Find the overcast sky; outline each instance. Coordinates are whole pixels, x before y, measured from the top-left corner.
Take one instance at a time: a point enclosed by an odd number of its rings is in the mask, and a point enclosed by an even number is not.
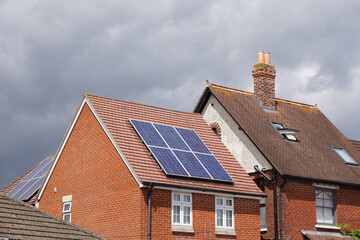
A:
[[[0,8],[0,190],[47,156],[55,153],[75,112],[83,93],[91,93],[104,96],[185,111],[192,111],[205,86],[205,81],[253,92],[252,66],[257,63],[257,50],[271,51],[271,63],[277,68],[276,97],[312,104],[316,103],[329,119],[349,138],[360,139],[360,27],[360,1],[287,1],[199,1],[123,1],[85,0],[69,1],[1,0]]]

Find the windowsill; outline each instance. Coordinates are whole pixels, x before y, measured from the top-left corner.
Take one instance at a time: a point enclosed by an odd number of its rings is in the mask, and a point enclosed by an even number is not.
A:
[[[232,229],[222,229],[220,230],[216,229],[215,234],[218,235],[225,235],[236,236],[236,232]]]
[[[194,233],[194,229],[192,227],[178,226],[172,226],[171,231],[174,232],[181,232],[190,233]]]
[[[331,225],[327,225],[317,224],[314,226],[317,228],[328,229],[339,230],[340,228],[336,226]]]
[[[266,228],[261,228],[261,230],[260,228],[261,232],[267,232],[268,229]]]

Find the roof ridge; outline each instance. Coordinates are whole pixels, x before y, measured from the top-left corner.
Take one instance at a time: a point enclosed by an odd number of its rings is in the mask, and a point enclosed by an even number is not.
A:
[[[211,83],[210,82],[208,86],[210,86],[220,88],[228,90],[235,92],[243,93],[244,94],[253,96],[255,94],[247,91],[246,91],[233,88],[220,85]],[[291,104],[308,107],[315,108],[317,108],[317,104],[314,105],[303,103],[290,100],[283,99],[281,98],[276,98],[275,96],[275,100],[279,101],[280,102]]]
[[[125,103],[132,104],[136,105],[149,107],[163,110],[182,113],[193,115],[201,115],[198,113],[190,112],[186,111],[176,110],[168,108],[160,107],[146,104],[135,102],[129,101],[113,98],[102,96],[97,95],[88,93],[84,93],[85,98],[86,97],[90,96],[89,97],[93,96],[92,97],[102,98],[105,99],[112,100]]]
[[[8,198],[10,200],[14,201],[14,202],[27,208],[32,210],[37,211],[43,214],[48,217],[62,222],[63,223],[75,228],[83,232],[91,235],[100,239],[102,239],[101,237],[93,233],[72,223],[70,223],[64,220],[49,213],[36,207],[26,203],[22,201],[12,197],[4,193],[1,193],[0,191],[0,197]]]

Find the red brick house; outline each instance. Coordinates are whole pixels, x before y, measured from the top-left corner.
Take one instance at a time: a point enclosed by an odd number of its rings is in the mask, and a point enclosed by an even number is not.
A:
[[[204,120],[200,114],[176,111],[86,94],[85,94],[57,152],[52,166],[38,197],[39,208],[89,230],[107,239],[260,239],[260,222],[259,201],[265,196]],[[208,156],[213,156],[218,160],[211,165],[201,160],[202,153],[197,153],[181,131],[198,136],[197,143],[203,142],[209,151]],[[171,144],[186,143],[191,150],[180,150]],[[214,175],[222,171],[231,178],[225,181]],[[151,143],[154,139],[167,142],[165,147]],[[196,176],[205,169],[210,177]],[[182,140],[171,141],[181,135]],[[212,172],[212,165],[219,171]],[[183,170],[187,172],[177,174]]]
[[[254,179],[268,197],[261,205],[262,221],[262,239],[336,239],[340,238],[336,224],[350,224],[350,228],[360,228],[360,142],[348,140],[326,117],[316,106],[275,98],[275,78],[276,72],[274,66],[270,65],[270,57],[267,53],[264,60],[263,52],[259,52],[259,63],[255,65],[252,72],[254,79],[254,93],[247,92],[209,83],[202,95],[194,111],[200,113],[217,134],[243,167]]]

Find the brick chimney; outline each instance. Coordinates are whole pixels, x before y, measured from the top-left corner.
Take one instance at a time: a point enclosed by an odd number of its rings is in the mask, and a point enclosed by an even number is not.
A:
[[[276,71],[274,66],[270,65],[270,53],[265,53],[262,51],[258,51],[258,63],[254,65],[252,73],[254,80],[254,94],[256,99],[264,109],[275,110],[275,83]]]

